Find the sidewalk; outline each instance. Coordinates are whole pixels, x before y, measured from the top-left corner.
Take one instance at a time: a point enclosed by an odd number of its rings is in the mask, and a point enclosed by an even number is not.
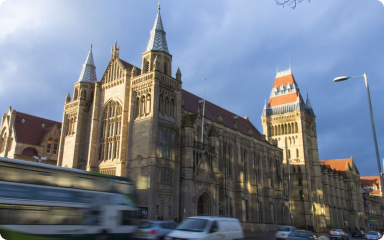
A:
[[[245,239],[251,240],[275,240],[275,232],[269,232],[260,231],[256,232],[244,232],[244,235]],[[317,237],[324,236],[328,238],[329,234],[327,233],[315,233],[315,234]]]

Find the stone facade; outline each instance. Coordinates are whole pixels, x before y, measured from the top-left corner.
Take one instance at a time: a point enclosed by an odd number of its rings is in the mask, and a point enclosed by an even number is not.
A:
[[[9,107],[8,112],[2,116],[0,128],[0,157],[4,157],[20,159],[34,162],[38,161],[33,157],[46,158],[42,163],[56,165],[61,127],[61,123],[46,119],[19,112]]]
[[[322,188],[324,197],[325,209],[327,217],[327,224],[328,228],[350,228],[355,229],[355,227],[359,229],[365,227],[364,218],[364,207],[361,193],[360,180],[360,176],[352,157],[348,159],[326,160],[319,161],[322,167],[321,174],[322,172]]]
[[[362,190],[362,194],[364,205],[364,210],[365,214],[364,221],[366,229],[375,230],[381,229],[382,231],[384,228],[384,209],[382,195],[380,180],[380,177],[376,176],[368,176],[366,177],[362,177],[360,178]]]
[[[136,184],[138,204],[148,208],[148,219],[155,219],[161,216],[165,219],[183,218],[195,215],[228,215],[235,216],[243,222],[254,223],[285,223],[281,211],[283,207],[282,196],[282,150],[266,141],[264,136],[257,130],[247,118],[243,118],[207,101],[203,112],[202,99],[182,89],[181,71],[178,69],[175,77],[171,76],[172,70],[172,55],[169,54],[159,10],[146,52],[142,53],[142,68],[140,69],[119,58],[119,48],[116,43],[112,48],[111,59],[101,80],[95,82],[82,76],[93,76],[94,66],[91,48],[79,80],[74,86],[73,100],[68,93],[64,107],[63,124],[59,152],[58,165],[121,176],[129,176]],[[225,174],[224,159],[227,164],[227,174]]]

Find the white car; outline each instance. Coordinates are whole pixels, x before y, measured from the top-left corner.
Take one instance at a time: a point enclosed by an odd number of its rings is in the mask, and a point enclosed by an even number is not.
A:
[[[243,239],[244,235],[240,221],[234,218],[215,217],[201,216],[196,217],[190,217],[186,219],[173,231],[165,237],[165,240],[226,240]]]

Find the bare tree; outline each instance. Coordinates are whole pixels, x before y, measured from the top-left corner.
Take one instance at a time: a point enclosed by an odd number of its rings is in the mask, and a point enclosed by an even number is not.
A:
[[[276,2],[276,4],[280,5],[284,6],[283,7],[287,5],[288,6],[292,8],[293,9],[295,9],[297,5],[298,4],[302,2],[303,1],[305,0],[275,0]],[[311,1],[309,0],[308,0],[309,2]]]

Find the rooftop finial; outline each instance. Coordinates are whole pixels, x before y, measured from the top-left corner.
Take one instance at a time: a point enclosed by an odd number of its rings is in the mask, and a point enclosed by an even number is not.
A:
[[[93,40],[93,36],[91,40],[90,48],[92,48]]]
[[[158,2],[158,9],[160,12],[160,0]]]

